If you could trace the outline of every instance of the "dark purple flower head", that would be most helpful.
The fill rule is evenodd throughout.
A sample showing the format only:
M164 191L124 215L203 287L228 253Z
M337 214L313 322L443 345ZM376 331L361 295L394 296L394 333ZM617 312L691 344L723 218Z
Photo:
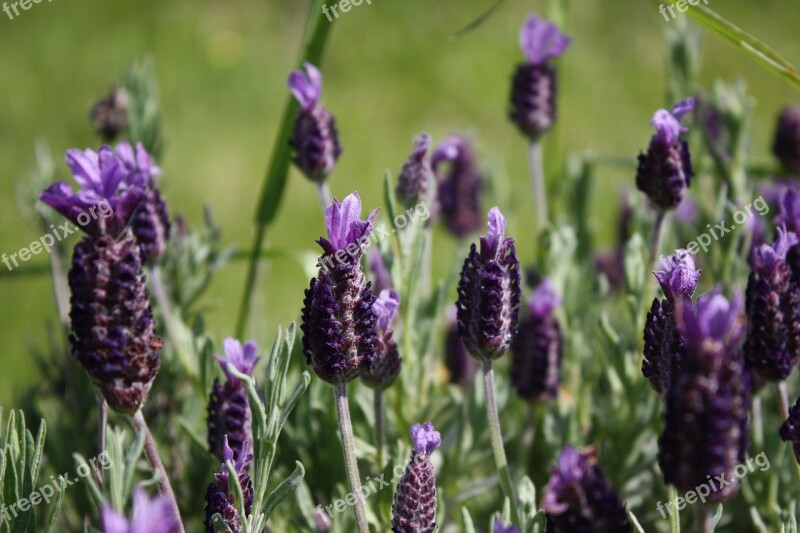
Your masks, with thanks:
M423 132L415 141L414 149L399 173L396 191L398 198L408 206L425 199L432 176L431 162L428 154L430 147L431 138L429 134Z
M365 221L360 219L362 208L361 199L357 192L348 195L340 204L334 197L332 204L325 211L326 226L328 238L321 238L317 241L323 249L326 254L334 255L339 251L359 250L350 254L354 262L358 260L363 252L366 243L373 229L373 224L378 212L376 208Z
M499 358L507 351L516 332L520 297L520 280L519 267L513 239L505 236L505 219L497 207L490 209L488 220L488 234L480 239L480 254L472 243L470 253L464 263L458 288L457 315L459 335L467 348L474 357L481 360Z
M493 533L520 533L520 531L517 527L512 524L506 526L500 518L496 518L493 527Z
M245 442L240 453L236 456L228 445L226 437L223 442L223 461L219 472L214 474L214 479L209 485L206 492L205 523L205 533L215 533L212 518L215 514L219 514L226 525L234 532L242 532L242 518L236 505L235 496L230 489L228 469L226 463L231 462L235 459L234 468L241 486L243 494L245 513L250 514L254 498L252 483L248 471L253 459L253 455L249 450L248 442Z
M782 112L778 118L773 146L773 152L780 162L787 173L800 174L800 107L787 107Z
M228 370L229 364L242 374L252 375L254 368L259 360L256 344L252 341L242 344L235 339L227 338L224 343L226 358L215 357L225 373L227 380L224 386L217 377L214 382L207 409L207 428L209 449L220 461L224 460L224 442L226 438L234 454L239 455L245 442L252 442L252 418L245 384Z
M791 441L796 460L800 463L800 399L799 397L795 404L789 410L789 416L783 423L780 428L779 433L782 440L790 443Z
M121 232L145 195L145 189L139 186L126 184L129 173L120 157L108 146L103 146L96 152L89 149L84 151L72 150L66 151L66 161L72 172L75 180L81 187L77 192L73 192L72 187L64 182L54 183L42 192L40 199L63 215L94 238L106 234L114 236Z
M557 398L559 389L561 372L560 368L563 354L563 343L559 323L553 312L560 305L561 300L550 280L545 277L540 280L532 296L527 300L528 315L520 321L518 331L512 342L512 367L511 376L512 384L521 398L531 401L541 401Z
M774 222L777 227L785 227L787 231L797 234L800 233L800 193L795 187L787 187L781 196L779 204L780 208L780 212Z
M392 507L392 532L397 533L433 533L436 529L436 484L434 468L429 459L430 454L441 444L441 436L429 421L422 425L416 424L411 429L411 435L414 448L408 465L402 477L397 486Z
M762 379L768 381L779 381L787 378L800 357L800 288L791 267L794 261L787 261L787 256L794 258L789 252L798 242L797 236L781 227L775 245L763 245L754 250L751 259L752 270L748 280L746 295L746 307L748 322L748 333L744 349L747 365Z
M289 143L295 154L293 162L311 181L323 181L333 172L336 162L342 152L334 117L319 101L321 91L322 77L320 72L313 64L305 63L306 72L295 70L289 75L288 84L290 89L300 105L295 121L294 129Z
M685 189L689 187L694 173L692 167L688 145L681 137L687 130L679 121L694 108L694 99L690 98L676 104L671 111L661 109L656 112L650 123L656 130L651 139L647 154L639 153L636 181L637 188L646 194L655 208L662 210L674 209L681 203Z
M94 127L105 141L112 141L128 128L128 121L127 112L129 104L129 96L127 90L120 88L112 88L109 92L94 104L90 114L90 118Z
M464 387L471 387L475 381L475 377L479 368L479 364L469 353L458 334L458 328L456 318L456 310L454 306L448 313L448 324L445 339L444 354L445 352L445 364L449 373L449 382Z
M691 299L697 286L701 273L696 267L692 257L686 250L678 249L670 257L662 258L659 263L660 270L653 273L660 285L667 300L674 303L677 296L684 296Z
M160 496L150 499L143 488L137 487L134 493L133 504L133 516L130 521L111 507L107 505L101 509L101 520L104 533L174 533L178 531L180 525L178 518L174 516L169 499L165 496Z
M666 298L660 300L655 298L647 315L644 331L644 356L642 364L642 375L649 380L651 385L656 392L662 395L667 392L673 377L680 369L685 347L683 339L675 324L674 316L675 308L674 302Z
M542 64L564 53L570 43L571 39L560 32L557 26L535 15L529 15L520 31L519 38L520 47L529 63Z
M679 492L688 491L719 476L727 483L716 488L707 499L712 502L721 502L731 497L738 489L738 480L734 473L736 466L744 460L748 446L749 376L745 369L738 343L744 331L742 316L743 301L740 294L735 293L730 301L717 290L699 297L695 306L685 299L676 302L675 321L685 341L685 350L681 362L681 369L673 377L665 396L665 424L659 443L658 461L666 483L675 485Z
M544 489L544 494L541 506L548 518L548 531L568 533L576 531L602 531L627 532L632 530L625 508L598 466L596 452L592 449L578 451L568 444L561 452L555 466L552 470L550 479Z
M94 384L100 389L108 404L113 410L132 415L145 401L160 366L159 352L162 344L155 332L148 292L142 270L140 251L129 227L118 236L102 235L95 238L86 237L76 245L68 278L72 296L70 314L72 333L70 340L73 355L81 364Z
M303 350L309 364L322 379L331 383L348 382L362 374L369 366L376 354L377 342L376 316L373 307L375 298L358 261L369 237L377 210L365 221L361 220L361 200L355 192L344 199L341 205L336 199L326 212L327 239L321 238L318 242L326 254L319 260L320 274L311 280L310 286L305 292L304 306L302 312Z
M401 370L402 360L391 329L391 324L397 313L400 303L400 298L397 292L391 289L384 289L373 304L373 311L376 317L377 347L376 353L369 366L362 375L363 382L372 388L383 389L388 388L397 378Z
M550 129L556 120L557 102L556 72L549 61L565 51L570 42L568 37L560 33L555 25L532 14L527 19L520 32L520 46L526 58L526 62L517 66L512 80L510 117L522 133L532 139L536 139Z
M431 165L437 180L437 210L441 215L448 230L458 237L465 237L480 228L482 217L480 205L481 178L473 148L467 140L458 136L452 136L441 142L432 156Z

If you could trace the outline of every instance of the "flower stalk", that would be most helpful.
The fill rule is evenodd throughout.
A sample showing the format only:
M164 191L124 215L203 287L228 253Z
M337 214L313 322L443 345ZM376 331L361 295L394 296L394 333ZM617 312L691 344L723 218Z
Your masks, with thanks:
M359 533L369 533L363 498L361 494L361 485L356 456L347 395L347 383L341 382L334 385L334 392L339 423L341 438L345 461L345 466L351 491L356 498L354 506L357 527Z

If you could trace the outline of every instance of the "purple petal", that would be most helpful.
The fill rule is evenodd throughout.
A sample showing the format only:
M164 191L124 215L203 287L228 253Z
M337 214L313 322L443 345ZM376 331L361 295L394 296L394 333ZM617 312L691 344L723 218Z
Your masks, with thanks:
M391 322L395 317L400 304L400 298L398 293L392 289L385 289L380 292L379 296L373 304L373 310L377 317L376 327L380 331L387 331Z
M288 84L291 91L300 104L305 109L309 109L315 106L319 99L321 92L322 77L320 72L315 66L310 63L305 63L305 73L301 70L295 70L289 75Z
M83 188L98 191L102 189L101 184L98 154L91 149L87 149L83 151L75 149L66 150L65 156L66 162L73 174L75 181Z
M430 455L434 450L440 446L441 442L441 435L434 427L431 422L427 422L421 425L416 423L410 430L412 441L414 445L414 450L417 454Z
M177 529L178 524L177 519L174 515L168 498L164 496L160 496L150 499L142 488L137 488L134 495L133 514L133 521L130 533L174 533Z
M529 62L535 64L543 63L562 54L570 43L570 38L562 34L555 25L535 15L529 15L522 27L519 36L520 47Z
M682 133L686 132L687 130L672 113L663 109L659 109L655 114L650 123L651 126L655 127L657 131L654 137L670 145L677 141Z
M343 250L350 244L361 244L361 241L371 233L373 224L378 212L377 208L372 212L366 221L360 220L362 205L358 193L354 192L346 197L341 204L334 198L333 203L326 209L325 216L328 239L320 239L320 243L327 252Z
M528 307L532 315L538 318L543 318L551 314L561 303L561 299L556 292L551 280L545 277L534 290L533 294L528 301Z
M481 246L481 256L492 259L496 258L501 245L505 242L505 228L506 222L504 217L497 207L492 207L488 214L488 230L486 236L480 238Z
M109 505L105 505L101 510L101 522L103 530L103 533L129 533L129 523L125 516L118 513Z
M223 458L225 462L232 461L234 457L232 449L229 447L227 434L223 438Z
M672 109L671 113L677 120L681 120L684 116L691 112L695 107L695 98L690 97L675 104Z
M660 285L667 299L674 302L675 298L681 295L691 298L696 288L701 272L696 269L693 259L689 253L685 249L680 249L675 251L672 256L661 259L659 265L661 270L657 271L653 273Z

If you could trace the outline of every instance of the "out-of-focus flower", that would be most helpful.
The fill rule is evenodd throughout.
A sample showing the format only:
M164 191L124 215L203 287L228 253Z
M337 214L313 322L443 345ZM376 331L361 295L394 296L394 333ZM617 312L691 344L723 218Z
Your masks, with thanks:
M215 533L212 519L215 514L219 514L226 525L234 532L242 532L242 518L236 505L235 496L230 488L228 470L226 463L233 461L235 457L225 438L223 442L223 461L219 472L214 474L214 479L207 488L205 499L206 503L205 510L205 533ZM254 497L252 483L248 470L254 457L249 451L249 443L245 442L240 453L236 457L234 468L242 489L244 509L248 516L251 511Z
M780 162L786 172L794 174L800 174L800 107L786 107L778 117L773 145L773 152Z
M436 531L436 482L434 468L429 458L433 451L441 445L441 435L434 427L430 421L423 424L415 424L411 429L411 437L413 444L411 458L402 477L397 486L392 507L392 532L397 533L431 533Z
M92 124L97 132L108 142L112 141L128 128L128 124L127 112L129 103L129 95L125 89L115 87L93 105L90 114Z
M324 181L333 171L337 160L342 152L338 137L335 118L319 101L322 88L322 77L320 72L313 64L305 63L305 72L297 69L291 73L288 80L289 88L300 104L290 142L291 147L295 153L293 161L308 179L317 182Z
M375 313L373 309L375 298L361 268L359 261L365 243L372 231L377 209L365 220L360 219L362 207L360 197L354 192L340 203L335 199L326 211L326 223L328 238L321 238L318 242L327 256L337 258L331 269L325 266L325 254L320 260L320 270L318 276L312 279L309 288L305 292L304 306L302 311L303 351L308 362L320 378L333 384L351 381L368 368L376 352L377 337Z
M780 199L779 205L780 211L774 221L775 225L779 227L783 226L787 231L796 234L800 234L800 194L796 188L791 187L787 187Z
M473 148L467 140L461 137L455 136L446 139L439 145L432 156L431 165L437 179L437 202L436 211L441 215L448 230L458 237L465 237L480 228L482 217L480 206L481 178Z
M556 533L572 533L578 531L616 532L620 533L632 531L625 507L597 464L596 452L592 449L578 451L568 444L561 452L555 466L552 470L550 479L544 489L544 494L541 506L547 515L548 525L547 530Z
M474 383L476 375L479 369L479 364L469 353L458 334L458 328L456 318L456 311L454 307L448 313L448 323L444 341L445 365L449 374L449 382L464 387L471 387Z
M473 242L462 269L458 288L457 315L459 335L472 356L480 360L499 358L507 351L516 332L520 299L520 283L519 262L517 258L513 239L505 236L505 219L498 208L494 207L488 213L488 231L486 236L480 238L480 253Z
M674 375L665 399L665 426L659 441L658 461L666 483L674 485L680 492L689 491L715 477L721 476L730 482L711 493L707 499L712 502L721 502L735 494L739 485L734 469L745 457L748 445L749 381L739 347L745 328L742 314L743 302L740 294L736 292L730 302L716 290L698 298L696 306L685 300L676 302L675 322L685 342L685 350L680 372Z
M404 164L399 174L396 192L398 198L407 205L412 205L420 201L425 200L432 176L431 162L428 153L430 146L431 138L429 134L423 132L415 141L414 149Z
M650 123L657 130L652 137L647 153L639 153L636 180L637 188L646 194L653 206L662 211L676 208L681 202L685 191L689 186L694 175L688 145L681 135L688 130L680 123L681 118L694 108L694 99L690 98L676 104L671 111L661 109L656 112Z
M252 418L245 384L228 370L228 365L232 365L237 371L250 376L259 360L256 343L250 340L243 345L235 339L227 338L224 342L225 357L215 357L225 374L227 379L224 386L217 377L214 382L207 409L207 428L209 449L220 461L224 461L224 443L226 437L235 457L240 454L244 441L253 442L251 422Z
M510 118L524 135L535 140L550 129L556 120L557 102L556 71L550 61L564 53L570 42L568 37L560 33L555 25L534 15L529 15L520 31L519 40L526 62L517 66L512 81Z
M506 525L505 526L503 522L500 518L496 518L493 527L493 533L520 533L520 531L517 527L512 524Z
M112 507L105 505L101 511L101 521L104 533L177 533L180 525L172 510L172 506L168 498L164 496L160 496L150 499L143 488L137 487L134 493L133 502L133 516L130 521L124 516L114 511Z
M402 359L399 353L398 348L394 339L391 324L397 313L400 303L400 298L397 292L393 290L382 290L378 297L373 305L373 310L376 317L377 339L377 348L376 353L369 366L362 375L362 379L367 386L377 389L386 389L395 381L401 371Z
M385 290L392 288L392 282L390 273L377 246L374 246L369 249L368 260L369 269L372 275L372 289L374 293L379 293Z

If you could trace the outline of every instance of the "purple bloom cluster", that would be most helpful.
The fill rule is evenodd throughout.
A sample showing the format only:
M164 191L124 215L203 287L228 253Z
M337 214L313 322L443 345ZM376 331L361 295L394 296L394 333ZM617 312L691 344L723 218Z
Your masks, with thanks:
M392 532L397 533L431 533L436 531L436 482L434 468L429 458L433 451L441 445L441 435L429 421L424 424L415 424L411 429L411 438L414 446L409 463L397 486L392 507Z
M795 457L798 463L800 463L800 399L799 397L794 406L790 407L789 411L789 415L786 421L784 421L780 428L779 433L782 440L789 442L792 444Z
M225 385L221 384L219 378L215 378L207 409L208 448L220 461L224 461L224 445L226 437L235 457L240 455L244 442L253 442L252 431L252 418L245 384L228 370L228 365L232 365L239 373L251 375L259 359L255 342L249 341L243 345L235 339L227 338L224 343L225 358L217 356L216 359L227 377Z
M427 194L432 175L431 161L428 154L430 146L431 136L424 132L416 139L414 149L400 171L396 191L397 197L407 205L412 205L425 199Z
M513 239L505 236L505 220L499 209L495 207L488 212L488 234L480 239L480 253L473 242L463 266L458 287L457 314L459 335L472 356L480 360L489 360L501 357L508 349L516 333L520 299L520 283L519 262L517 258Z
M334 199L333 203L326 211L326 223L328 238L321 238L318 242L326 254L331 255L341 250L355 249L358 253L346 255L347 261L337 262L333 269L321 268L318 276L312 279L309 288L305 292L304 306L302 311L303 351L308 362L320 378L333 384L351 381L367 370L376 354L377 343L376 317L373 307L376 299L371 290L360 265L361 245L371 233L377 209L365 220L360 219L362 207L360 197L354 192L341 203Z
M745 457L748 445L749 381L739 347L745 329L742 314L743 302L740 294L735 294L730 302L716 290L699 297L695 306L686 300L676 301L675 322L686 344L680 370L673 378L665 397L665 426L659 441L658 461L666 483L674 485L680 491L689 491L706 482L709 476L737 480L733 470ZM738 483L734 481L711 494L708 499L713 502L721 502L731 497L738 490Z
M290 141L290 146L295 151L294 163L308 179L318 182L323 181L333 172L337 160L342 152L339 141L335 118L319 101L322 88L322 77L320 72L313 64L305 63L305 72L297 69L291 73L288 80L289 88L301 106L296 116L294 129Z
M179 530L180 524L178 518L174 516L171 505L167 497L161 496L150 499L142 487L137 487L134 493L133 502L133 517L130 521L124 516L116 512L112 507L106 505L101 511L101 520L104 533L175 533Z
M432 155L431 165L437 180L437 211L442 217L446 228L458 237L465 237L480 228L482 217L480 205L480 196L482 181L474 150L470 143L464 137L454 136L443 140Z
M693 259L687 251L682 249L677 251L670 257L662 260L660 264L661 270L654 273L666 298L661 299L655 298L647 315L644 332L644 359L642 365L642 373L650 382L654 390L660 394L665 394L669 388L673 375L679 371L684 349L684 342L674 322L674 313L678 300L690 302L700 277L700 271L696 270Z
M242 533L242 518L236 506L235 495L231 492L229 482L229 475L226 463L233 461L234 455L225 438L223 442L223 461L219 473L214 474L214 479L209 485L206 492L205 523L205 533L215 533L212 519L215 514L219 514L226 525L235 533ZM236 457L234 465L243 494L244 511L248 516L251 511L254 497L252 483L248 470L254 457L249 451L249 443L245 442L240 453Z
M773 145L773 152L780 162L787 173L796 174L800 174L800 107L786 107L778 117Z
M397 345L394 339L391 324L397 313L400 303L400 297L396 291L389 289L383 289L373 305L373 310L376 317L377 338L376 347L376 353L369 366L364 372L361 377L364 383L369 387L382 390L388 388L400 374L402 361Z
M679 121L694 108L694 99L690 98L676 104L671 111L661 109L656 112L650 123L657 131L652 137L647 153L639 153L636 180L637 188L647 195L652 205L656 208L663 211L676 208L682 201L685 189L689 187L694 174L688 144L681 137L687 130Z
M547 531L557 533L590 532L611 532L620 533L633 531L625 507L597 464L596 452L592 449L578 451L568 445L561 451L556 464L552 470L550 479L544 489L544 494L541 506L547 517Z
M512 358L511 381L520 397L532 401L540 401L557 398L559 389L561 372L560 367L563 354L563 345L560 325L553 312L560 304L560 299L549 279L545 278L540 281L527 303L529 313L520 323L519 330L512 343Z
M564 53L570 42L569 38L559 32L555 25L534 15L529 15L520 31L520 46L527 61L517 66L512 80L510 118L524 135L535 140L550 129L556 120L556 72L550 61Z

